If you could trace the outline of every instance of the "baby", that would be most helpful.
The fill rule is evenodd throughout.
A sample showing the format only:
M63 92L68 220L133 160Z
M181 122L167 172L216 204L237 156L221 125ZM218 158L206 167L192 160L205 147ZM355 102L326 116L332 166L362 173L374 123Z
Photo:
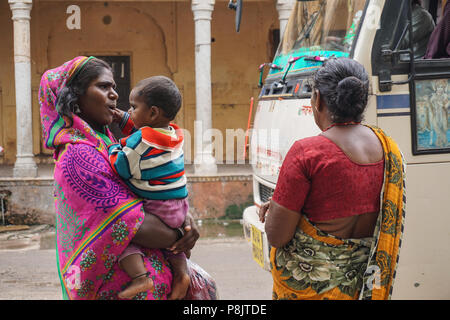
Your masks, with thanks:
M188 211L186 180L184 172L183 139L182 131L174 124L170 123L175 117L181 107L181 94L173 81L163 76L155 76L140 81L129 95L130 108L127 113L118 109L114 109L114 121L118 123L124 134L129 136L120 139L119 143L108 146L109 158L114 171L122 178L132 191L144 200L144 210L157 216L171 228L178 228L180 235L184 234L181 228ZM136 294L153 289L153 282L149 277L141 256L141 252L138 246L130 244L119 258L119 265L132 279L131 283L126 289L119 293L119 298L133 298ZM167 250L163 250L172 268L173 277L172 292L169 298L174 299L179 299L184 297L189 287L190 278L187 272L186 256L182 253L174 254Z

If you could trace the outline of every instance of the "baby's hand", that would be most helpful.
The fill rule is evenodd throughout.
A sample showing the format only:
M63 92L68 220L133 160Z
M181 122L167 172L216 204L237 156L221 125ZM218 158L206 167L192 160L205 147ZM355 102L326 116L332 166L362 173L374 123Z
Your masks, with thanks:
M113 115L113 122L119 123L122 119L125 112L117 108L113 108L115 109L112 109Z

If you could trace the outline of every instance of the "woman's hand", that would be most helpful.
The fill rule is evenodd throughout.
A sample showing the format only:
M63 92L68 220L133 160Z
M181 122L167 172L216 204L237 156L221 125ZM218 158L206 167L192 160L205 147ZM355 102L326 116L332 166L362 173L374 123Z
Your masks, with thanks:
M177 240L176 232L171 228L166 225L160 218L152 214L146 213L144 217L144 220L139 228L132 241L134 243L150 249L158 249L167 248L174 244Z
M190 251L194 246L199 237L199 232L192 216L189 213L186 217L183 227L185 233L181 239L176 240L176 233L174 229L170 228L160 220L157 216L146 213L143 222L137 232L132 241L134 243L149 248L155 248L159 249L164 248L171 251L175 254L183 251L189 259Z
M188 213L184 222L183 227L185 233L182 238L175 242L169 249L175 254L180 252L184 252L189 259L190 255L190 251L194 246L200 235L197 227L192 216Z
M270 208L271 197L269 200L261 206L258 214L259 216L260 221L263 223L265 222L266 215L267 215Z

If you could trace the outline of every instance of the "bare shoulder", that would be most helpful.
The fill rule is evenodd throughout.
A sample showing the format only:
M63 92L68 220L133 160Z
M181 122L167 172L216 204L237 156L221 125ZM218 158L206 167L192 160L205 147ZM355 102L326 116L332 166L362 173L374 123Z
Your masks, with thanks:
M334 128L323 134L328 138L337 144L350 159L358 163L365 164L374 163L383 160L383 151L381 143L375 133L368 127L361 125L348 127Z
M355 144L354 147L361 152L361 156L366 160L361 162L365 163L373 163L382 160L384 155L382 145L376 134L368 127L360 125L355 129L359 131L357 131L353 140Z

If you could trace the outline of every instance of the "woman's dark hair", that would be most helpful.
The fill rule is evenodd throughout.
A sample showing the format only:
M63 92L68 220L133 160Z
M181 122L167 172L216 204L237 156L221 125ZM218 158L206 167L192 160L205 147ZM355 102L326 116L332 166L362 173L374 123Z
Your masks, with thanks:
M182 99L181 94L175 83L170 79L164 76L154 76L140 81L136 86L136 94L144 99L145 104L149 107L156 106L162 109L166 117L170 120L174 119L181 107Z
M368 99L368 92L369 82L367 73L362 65L356 61L348 58L335 58L326 61L322 67L318 70L314 76L314 88L319 90L321 97L326 104L331 115L333 123L338 123L350 121L361 122L363 118L363 113L367 105Z
M108 63L98 58L92 58L84 65L70 81L59 93L57 98L56 109L59 115L67 117L70 122L69 128L73 123L72 113L79 113L79 98L86 93L88 87L91 82L101 75L104 69L112 70Z

